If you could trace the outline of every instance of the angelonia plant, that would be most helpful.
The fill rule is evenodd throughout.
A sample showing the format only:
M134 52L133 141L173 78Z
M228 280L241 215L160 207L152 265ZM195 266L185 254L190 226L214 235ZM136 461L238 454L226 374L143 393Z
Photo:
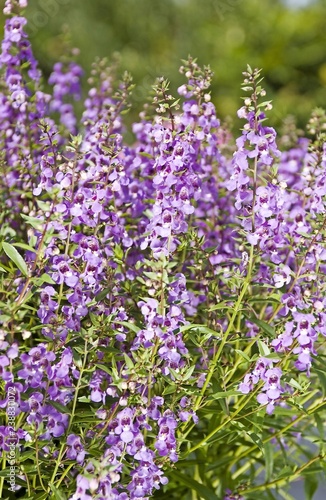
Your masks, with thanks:
M180 70L185 80L175 99L165 78L158 78L138 122L132 125L133 141L126 141L124 120L133 86L129 74L117 79L116 70L100 60L94 63L81 118L75 115L74 101L81 99L82 68L67 56L55 65L46 86L26 33L25 1L6 0L4 11L7 16L0 56L0 249L1 294L0 299L0 450L1 454L0 493L1 499L108 500L167 498L191 500L291 499L290 486L298 479L308 500L312 498L325 471L326 363L326 245L326 116L323 110L314 110L305 135L290 125L279 138L265 120L272 103L265 98L260 71L248 67L244 75L243 104L237 115L245 123L238 139L218 120L209 90L212 77L209 67L201 69L194 58L184 61Z

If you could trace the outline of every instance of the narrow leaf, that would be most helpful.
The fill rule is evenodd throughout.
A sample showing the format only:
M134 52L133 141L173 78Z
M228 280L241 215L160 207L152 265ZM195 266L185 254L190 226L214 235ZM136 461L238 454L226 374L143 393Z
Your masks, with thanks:
M317 478L313 475L310 475L305 477L304 485L305 495L306 500L312 500L316 491L318 487L318 482Z
M45 283L49 284L53 284L55 283L54 280L47 274L45 273L40 276L40 277L33 280L33 284L34 282L36 286L41 286Z
M27 244L18 242L13 244L15 245L14 246L31 252L36 253L37 251L36 249Z
M170 394L175 393L175 392L177 388L177 387L173 382L172 384L166 387L163 392L163 395L167 395Z

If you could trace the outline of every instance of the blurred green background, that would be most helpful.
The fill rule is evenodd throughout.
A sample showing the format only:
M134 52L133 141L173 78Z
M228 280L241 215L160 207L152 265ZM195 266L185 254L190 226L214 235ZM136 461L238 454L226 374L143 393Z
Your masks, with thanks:
M170 80L173 93L183 80L178 71L181 59L191 55L198 58L200 64L210 64L215 74L211 96L220 117L234 116L240 104L242 73L248 63L252 66L262 68L268 97L274 101L274 108L270 115L272 124L279 126L286 115L293 114L297 117L299 126L304 126L313 107L325 105L326 89L326 0L321 0L30 0L26 14L29 21L29 30L35 54L47 76L52 66L66 50L62 35L63 29L68 29L72 46L80 49L79 61L88 75L96 56L111 58L117 50L121 57L121 73L125 70L131 72L137 85L133 95L134 107L132 118L138 113L156 76L164 75ZM85 92L88 78L84 78Z

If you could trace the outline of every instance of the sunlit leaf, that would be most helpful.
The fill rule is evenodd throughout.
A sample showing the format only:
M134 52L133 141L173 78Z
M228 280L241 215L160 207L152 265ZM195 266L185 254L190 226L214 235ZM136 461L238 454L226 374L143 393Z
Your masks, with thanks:
M4 251L8 257L17 267L21 272L21 273L27 277L28 275L28 270L27 265L22 257L14 246L6 242L3 242L2 245Z

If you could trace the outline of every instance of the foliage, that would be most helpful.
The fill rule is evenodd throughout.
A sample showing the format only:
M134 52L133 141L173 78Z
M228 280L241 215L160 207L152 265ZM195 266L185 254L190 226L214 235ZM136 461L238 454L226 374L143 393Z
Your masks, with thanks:
M124 137L124 120L133 86L129 73L117 80L116 69L99 60L93 65L91 86L80 123L75 115L73 101L80 99L82 68L68 59L56 64L49 78L50 94L44 92L42 76L25 31L26 18L15 14L27 2L6 0L7 19L0 58L2 120L0 125L1 161L0 302L1 449L0 497L9 498L69 500L155 498L195 499L290 498L286 488L298 478L304 478L307 498L312 498L325 467L324 421L326 412L325 293L326 115L317 108L309 121L306 138L298 134L292 123L278 141L275 130L266 124L266 114L273 108L262 85L261 71L247 67L242 88L245 98L237 116L246 123L236 141L218 119L210 95L212 72L190 57L179 68L183 79L175 99L165 78L157 78L151 100L133 125L134 143L127 146Z

